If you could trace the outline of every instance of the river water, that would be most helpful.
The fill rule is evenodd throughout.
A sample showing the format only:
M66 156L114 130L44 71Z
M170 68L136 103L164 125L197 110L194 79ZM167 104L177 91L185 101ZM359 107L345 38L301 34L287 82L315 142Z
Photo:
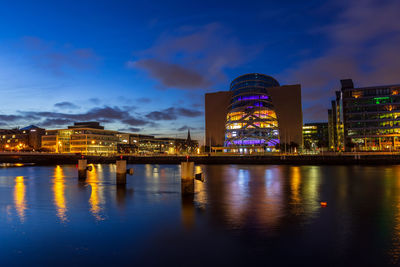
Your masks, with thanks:
M136 170L134 176L128 176L127 186L118 188L115 184L115 165L95 165L85 182L78 182L76 165L43 167L35 166L0 168L0 266L87 265L171 265L175 266L234 265L263 265L294 264L346 266L353 265L400 265L400 166L304 166L222 165L196 166L196 172L204 172L206 179L205 183L196 180L196 195L182 198L180 191L180 165L129 165ZM321 206L321 202L327 202L326 207Z

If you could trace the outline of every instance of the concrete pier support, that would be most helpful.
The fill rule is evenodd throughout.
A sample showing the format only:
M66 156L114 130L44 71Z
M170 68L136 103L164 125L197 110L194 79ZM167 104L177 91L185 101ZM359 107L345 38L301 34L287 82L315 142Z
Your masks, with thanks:
M194 162L182 162L181 165L181 192L183 195L187 195L194 194L195 190L194 189Z
M87 177L87 160L85 159L80 159L78 162L78 179L81 180L85 180Z
M120 160L116 161L116 181L117 185L125 185L126 183L126 176L127 172L126 165L126 160Z

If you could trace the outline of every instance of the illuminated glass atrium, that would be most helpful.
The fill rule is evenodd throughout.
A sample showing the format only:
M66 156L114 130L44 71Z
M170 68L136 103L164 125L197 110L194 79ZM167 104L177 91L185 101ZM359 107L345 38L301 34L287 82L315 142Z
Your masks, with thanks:
M243 75L233 80L230 86L230 91L232 92L232 96L227 115L225 138L225 142L224 146L229 147L247 147L251 146L274 147L279 142L278 123L276 114L267 88L280 86L278 82L272 77L262 74L253 73Z

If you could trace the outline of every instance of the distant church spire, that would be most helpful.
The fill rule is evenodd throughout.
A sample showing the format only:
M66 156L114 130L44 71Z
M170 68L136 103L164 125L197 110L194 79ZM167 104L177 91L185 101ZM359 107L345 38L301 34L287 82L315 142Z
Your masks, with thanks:
M191 142L190 129L191 128L188 128L187 141L187 142Z

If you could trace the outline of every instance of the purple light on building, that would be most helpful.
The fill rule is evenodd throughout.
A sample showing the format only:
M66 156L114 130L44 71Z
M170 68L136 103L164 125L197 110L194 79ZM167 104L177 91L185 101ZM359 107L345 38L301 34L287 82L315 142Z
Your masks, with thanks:
M256 96L250 96L240 97L236 100L239 101L252 100L267 99L268 99L268 96L264 95L260 95Z
M267 144L267 146L275 146L275 145L280 143L279 139L271 139Z
M267 142L263 139L257 139L255 140L234 140L233 143L229 142L228 142L225 144L229 146L234 145L238 145L238 146L242 145L246 146L253 145L260 145L275 146L278 142L279 144L279 139L272 139Z
M263 139L258 139L254 140L235 140L232 142L226 142L226 146L230 146L234 145L239 146L243 146L260 145L265 145L269 147L273 147L277 144L280 143L279 140L280 139L272 139L267 142Z

